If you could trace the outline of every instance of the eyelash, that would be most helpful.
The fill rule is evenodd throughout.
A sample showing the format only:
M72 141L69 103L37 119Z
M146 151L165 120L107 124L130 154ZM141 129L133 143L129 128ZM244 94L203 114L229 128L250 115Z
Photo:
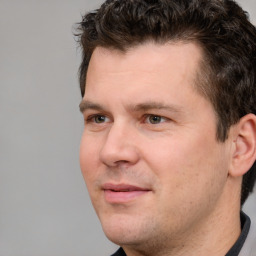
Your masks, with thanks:
M145 114L143 117L143 122L154 125L159 124L168 120L168 119L164 117L159 115L149 114ZM102 114L95 114L87 117L86 122L88 123L92 123L99 124L106 123L105 119L109 117ZM96 118L102 118L103 116L104 120L101 121L103 122L98 122L97 123ZM149 118L157 118L156 122L153 122L149 121Z

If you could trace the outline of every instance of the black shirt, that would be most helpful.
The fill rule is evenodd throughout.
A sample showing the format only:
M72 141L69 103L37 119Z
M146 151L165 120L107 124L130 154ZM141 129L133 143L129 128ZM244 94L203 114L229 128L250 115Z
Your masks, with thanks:
M250 219L247 215L242 212L241 213L241 226L242 230L240 235L238 239L231 249L228 252L225 256L238 256L243 246L249 232L250 227L251 223ZM112 256L127 256L122 248L119 248L117 252L111 255Z

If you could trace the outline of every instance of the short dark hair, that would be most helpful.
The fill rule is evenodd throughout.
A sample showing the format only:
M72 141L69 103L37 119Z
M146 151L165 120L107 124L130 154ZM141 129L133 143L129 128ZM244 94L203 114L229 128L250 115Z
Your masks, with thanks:
M198 84L197 89L210 100L214 107L218 119L216 137L220 142L224 142L228 136L229 127L238 122L240 118L249 113L256 114L256 28L249 22L247 13L234 1L230 0L107 0L100 8L85 15L78 27L78 39L82 48L82 62L80 68L80 85L82 97L84 96L87 70L91 56L95 48L99 46L107 48L117 49L124 52L130 48L148 41L163 44L171 41L184 42L196 42L203 50L203 58L198 76ZM253 189L256 179L256 167L254 162L253 167L244 175L241 193L241 206L245 201Z

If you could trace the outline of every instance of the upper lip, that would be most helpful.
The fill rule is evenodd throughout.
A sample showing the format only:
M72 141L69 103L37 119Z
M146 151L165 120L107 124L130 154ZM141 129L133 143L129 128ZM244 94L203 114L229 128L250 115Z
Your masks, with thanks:
M135 185L125 184L119 184L105 183L102 187L103 190L110 190L118 192L122 192L137 191L150 191L150 189L141 187Z

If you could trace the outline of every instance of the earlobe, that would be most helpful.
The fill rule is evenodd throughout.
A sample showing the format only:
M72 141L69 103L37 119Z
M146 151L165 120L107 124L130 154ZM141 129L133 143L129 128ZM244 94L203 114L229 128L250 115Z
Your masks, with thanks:
M234 144L234 149L232 159L232 165L229 171L229 175L234 177L243 176L252 166L256 159L256 116L253 114L248 114L241 118L239 122L236 126L236 130L235 135L236 137L233 142Z

